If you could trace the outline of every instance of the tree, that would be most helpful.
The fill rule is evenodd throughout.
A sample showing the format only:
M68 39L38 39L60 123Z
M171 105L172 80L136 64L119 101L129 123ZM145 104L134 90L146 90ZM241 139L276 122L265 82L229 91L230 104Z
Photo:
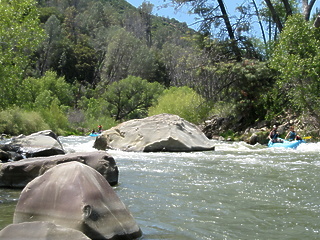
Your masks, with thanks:
M129 75L138 76L145 79L150 78L150 77L154 70L154 59L152 51L142 41L138 39L130 33L121 28L116 27L111 29L108 34L108 44L104 61L104 66L102 70L103 71L102 76L103 80L107 83L111 82L118 81L125 78Z
M148 47L151 47L152 43L152 15L151 15L153 7L153 4L145 2L143 2L140 7L139 5L138 11L134 10L130 10L126 12L124 21L125 29L130 32L136 37L141 39L142 40L146 43Z
M39 49L39 58L38 62L40 75L43 76L47 70L53 67L54 63L58 61L58 57L61 53L62 50L61 45L62 38L61 35L61 24L59 20L55 15L51 15L45 23L44 26L45 31L47 35L46 39L42 42L41 52Z
M276 25L279 32L281 32L285 23L289 16L290 16L295 13L300 13L304 15L304 19L309 22L311 12L316 0L306 0L302 0L302 9L299 10L299 6L298 1L294 0L283 0L279 1L269 0L265 0L268 10L269 13L264 15L270 15L273 21Z
M73 98L71 86L65 81L64 77L58 77L55 72L47 71L45 75L40 78L31 77L24 79L18 89L24 94L18 95L18 104L23 107L30 110L34 109L38 109L38 106L49 107L54 98L58 100L59 105L70 106Z
M151 15L153 8L153 4L149 3L143 2L139 8L139 12L142 20L144 24L144 27L145 37L148 47L151 47L152 45L152 33L151 31L152 27L152 23L151 19L152 19Z
M199 15L202 18L201 23L201 30L206 33L209 33L212 29L213 26L216 27L221 24L220 23L221 18L223 22L227 31L230 42L231 47L237 61L241 61L242 58L241 53L236 40L234 30L230 21L230 18L228 14L223 0L217 0L217 5L212 5L211 1L193 0L172 0L175 2L182 4L186 3L191 5L194 13Z
M0 5L0 66L0 108L5 108L9 105L14 104L19 94L17 90L21 80L24 76L24 74L31 61L30 56L38 47L44 36L44 31L40 28L36 3L32 0L12 0L14 1L3 0Z
M283 25L280 19L279 15L276 11L271 1L272 0L265 0L266 3L269 10L271 14L271 16L279 31L281 32L283 27Z
M106 92L103 96L108 103L108 108L112 117L117 121L120 120L126 120L134 118L139 118L146 117L148 109L162 92L163 88L158 82L150 83L146 80L136 77L132 76L128 76L127 78L117 82L115 82L109 86Z
M304 16L299 14L289 18L283 31L278 45L276 47L273 58L271 60L271 66L281 74L277 84L287 96L289 98L290 104L289 108L295 111L299 111L308 110L311 115L316 119L319 124L320 120L320 100L319 96L320 84L320 68L319 64L320 58L320 50L319 46L320 40L320 35L319 30L313 27L310 22L303 21Z
M310 3L309 0L302 0L302 4L304 17L307 22L308 20L309 22L310 18L311 11L316 1L317 0L310 0Z

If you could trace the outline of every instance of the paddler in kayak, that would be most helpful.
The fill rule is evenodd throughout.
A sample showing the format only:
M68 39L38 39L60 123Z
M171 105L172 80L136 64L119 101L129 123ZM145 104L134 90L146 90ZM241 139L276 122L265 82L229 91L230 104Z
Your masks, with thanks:
M296 131L295 131L293 126L290 126L289 131L286 136L285 139L288 139L290 141L298 140L302 140L300 136L297 135Z
M273 125L273 129L270 132L268 137L272 143L282 143L283 141L279 138L279 134L277 130L277 126L275 125Z

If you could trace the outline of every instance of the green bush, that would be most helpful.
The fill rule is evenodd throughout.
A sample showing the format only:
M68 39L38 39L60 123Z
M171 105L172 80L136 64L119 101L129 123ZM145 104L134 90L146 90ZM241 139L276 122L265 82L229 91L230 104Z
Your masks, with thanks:
M39 110L45 122L49 125L50 129L59 135L65 135L65 131L69 129L69 122L67 117L66 110L63 106L59 106L59 101L55 98L50 104L50 106L46 108L40 108Z
M169 89L164 91L164 92L158 99L158 104L149 108L149 116L165 113L174 114L180 116L188 121L196 124L199 123L207 118L209 110L209 106L203 98L192 89L187 87L172 87Z
M45 122L41 115L38 113L33 111L29 111L23 110L17 107L9 109L0 112L0 133L11 135L15 135L24 134L26 135L43 130L49 129L49 126Z
M215 103L213 108L210 112L210 115L215 115L219 117L225 117L234 116L235 114L236 104L235 104L231 102L226 102L220 101L216 103Z

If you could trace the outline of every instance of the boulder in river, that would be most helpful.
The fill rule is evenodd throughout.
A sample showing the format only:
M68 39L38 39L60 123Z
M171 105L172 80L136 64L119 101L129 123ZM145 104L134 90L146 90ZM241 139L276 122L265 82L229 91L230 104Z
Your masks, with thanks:
M17 223L37 221L48 221L66 227L79 230L92 239L134 239L139 237L143 234L131 214L102 175L92 168L84 164L76 162L70 162L57 165L32 181L24 188L21 194L15 210L13 222Z
M141 119L131 120L120 124L108 130L104 131L101 135L97 137L94 144L94 148L101 150L110 149L117 149L125 151L146 152L157 152L161 151L172 152L179 152L202 151L214 150L214 145L197 126L176 115L168 114L161 114Z
M86 235L79 231L61 226L56 225L51 222L25 222L23 223L15 224L11 224L6 227L0 231L0 239L3 240L44 240L75 240L91 240Z
M7 144L12 148L16 148L18 152L23 154L26 158L32 157L49 156L61 154L65 154L63 147L56 134L50 130L44 130L27 136L23 135L18 136L13 138L12 139L11 143Z
M9 162L0 164L0 187L21 188L25 187L30 181L42 174L49 169L63 163L74 161L78 162L83 163L95 169L108 181L110 185L116 185L118 182L118 177L119 173L118 168L113 157L112 157L104 151L98 151L94 152L73 153L64 155L58 155L47 157L28 158L15 162ZM72 170L71 172L68 174L72 174Z

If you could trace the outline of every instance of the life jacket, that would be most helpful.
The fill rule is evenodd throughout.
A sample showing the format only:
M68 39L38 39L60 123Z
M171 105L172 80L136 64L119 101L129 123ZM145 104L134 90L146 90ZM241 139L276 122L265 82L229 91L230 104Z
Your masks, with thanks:
M289 139L290 141L295 140L295 139L297 135L295 131L290 131L289 135Z
M277 138L279 137L279 134L277 133L278 132L273 130L270 135L270 136L272 140L272 142L277 142Z

